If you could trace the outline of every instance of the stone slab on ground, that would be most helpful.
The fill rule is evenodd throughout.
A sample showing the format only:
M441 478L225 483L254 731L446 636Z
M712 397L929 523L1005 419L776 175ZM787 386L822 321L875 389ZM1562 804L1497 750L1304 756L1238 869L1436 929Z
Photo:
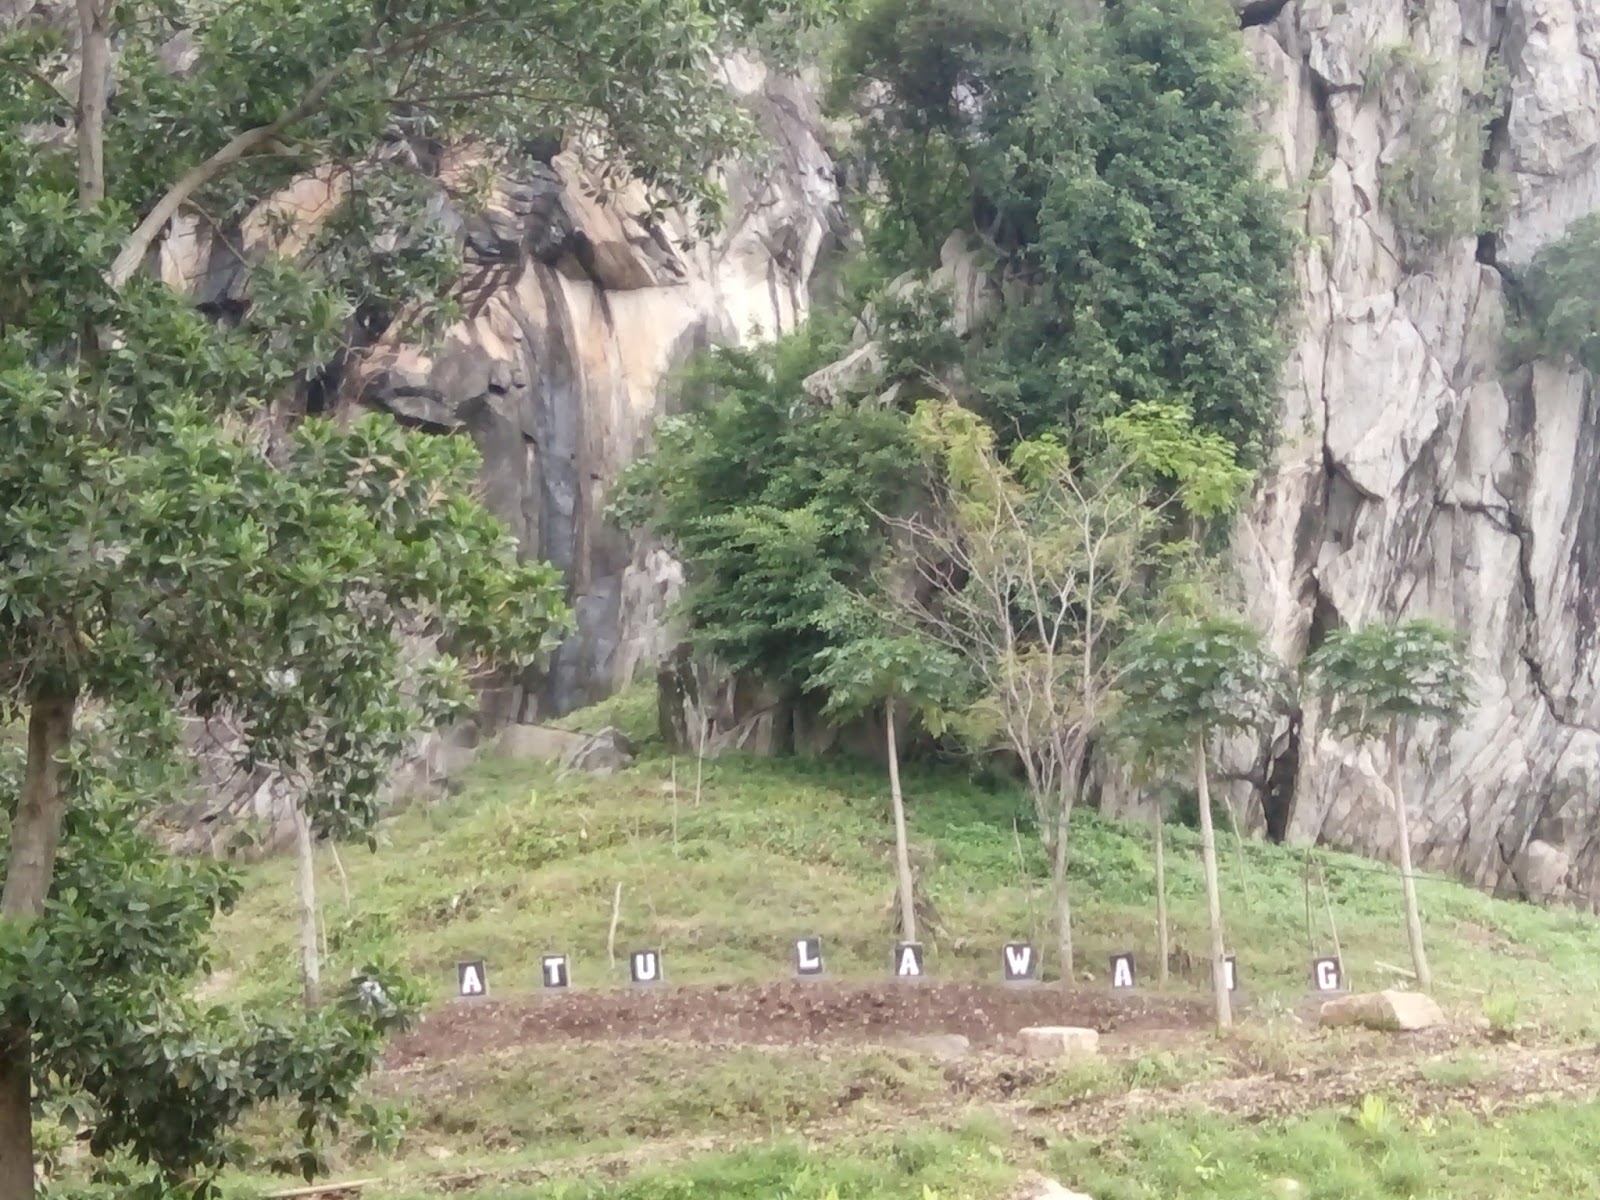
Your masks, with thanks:
M1090 1028L1065 1026L1035 1026L1021 1029L1017 1036L1023 1052L1027 1057L1050 1058L1086 1057L1099 1054L1099 1032Z
M1012 1200L1093 1200L1092 1196L1069 1189L1057 1181L1030 1171L1020 1179L1017 1191L1012 1195Z
M1358 994L1331 999L1323 1003L1320 1012L1320 1024L1325 1027L1358 1026L1389 1032L1412 1032L1432 1028L1445 1023L1445 1016L1435 1001L1423 993L1392 990Z

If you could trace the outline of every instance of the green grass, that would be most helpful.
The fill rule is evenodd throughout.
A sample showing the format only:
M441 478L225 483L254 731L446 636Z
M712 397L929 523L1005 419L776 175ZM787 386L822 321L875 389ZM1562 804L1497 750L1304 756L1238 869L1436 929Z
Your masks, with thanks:
M1307 1118L1262 1126L1239 1123L1215 1115L1196 1115L1149 1123L1108 1142L1057 1146L1048 1158L1055 1175L1102 1200L1231 1200L1272 1195L1267 1185L1285 1177L1301 1183L1304 1200L1499 1200L1511 1197L1569 1200L1600 1195L1600 1103L1540 1107L1492 1121L1461 1114L1419 1119L1375 1096L1353 1112L1321 1112Z
M1512 1111L1494 1120L1440 1109L1471 1094L1493 1114L1497 1086L1526 1043L1595 1035L1600 926L1586 914L1497 901L1466 887L1425 879L1422 900L1438 998L1459 1018L1480 1023L1487 1040L1419 1063L1408 1093L1432 1115L1413 1116L1402 1097L1372 1097L1356 1111L1302 1111L1294 1081L1368 1062L1377 1071L1397 1044L1377 1034L1308 1034L1293 1016L1309 992L1309 957L1333 949L1320 893L1313 892L1307 941L1306 851L1226 839L1221 863L1226 923L1252 1006L1229 1038L1181 1037L1088 1063L1047 1066L981 1056L953 1065L891 1047L766 1048L663 1043L532 1045L382 1073L368 1087L374 1108L333 1147L337 1175L382 1178L381 1200L459 1192L516 1200L676 1200L697 1197L775 1200L1004 1200L1022 1170L1038 1169L1101 1200L1238 1200L1271 1196L1274 1179L1296 1179L1306 1200L1486 1200L1523 1195L1572 1200L1600 1194L1600 1106L1580 1103ZM451 798L405 810L384 824L377 853L345 847L342 874L325 852L320 881L331 979L375 959L399 963L449 996L457 959L485 956L495 994L534 991L540 954L567 951L577 986L622 985L628 948L660 947L670 984L786 977L793 936L821 934L834 976L885 978L893 935L890 826L880 770L868 762L729 759L708 764L696 804L693 759L667 757L649 735L654 703L635 691L573 719L575 729L618 724L642 751L636 766L613 777L559 776L551 767L486 757ZM939 920L923 933L935 976L995 979L1001 942L1021 937L1048 948L1045 864L1026 799L1015 787L982 785L956 770L912 766L904 773L919 882ZM1148 985L1154 978L1150 831L1082 812L1074 816L1071 878L1080 983L1104 985L1106 955L1132 948ZM244 900L218 927L212 998L239 1005L291 1004L297 994L293 865L274 860L248 868ZM1394 871L1380 863L1318 851L1351 984L1360 989L1391 985L1408 962ZM1197 964L1171 988L1203 994L1206 936L1196 834L1183 827L1168 830L1174 945ZM263 1168L290 1145L284 1113L259 1113L246 1131ZM1291 1099L1232 1118L1221 1098L1245 1075ZM615 970L605 960L613 894L623 884ZM286 1181L233 1177L228 1191L251 1196ZM1109 1125L1095 1114L1121 1104Z
M1246 1200L1293 1194L1308 1200L1498 1200L1523 1196L1549 1200L1590 1200L1600 1192L1600 1103L1540 1107L1492 1121L1457 1113L1421 1119L1376 1096L1355 1109L1257 1125L1199 1112L1137 1124L1113 1138L1093 1141L1056 1140L1039 1149L1034 1139L1019 1138L997 1116L977 1111L951 1127L924 1127L850 1137L821 1151L797 1138L782 1137L682 1162L642 1167L619 1181L595 1177L534 1182L485 1181L472 1193L482 1200L774 1200L985 1200L1007 1196L1022 1171L1037 1169L1100 1200ZM425 1182L384 1190L398 1200L420 1200L440 1193ZM1295 1181L1300 1190L1280 1190L1283 1180Z
M378 853L347 846L341 853L350 897L325 851L320 885L331 978L379 957L400 962L447 995L457 959L484 956L495 992L532 990L540 953L566 951L579 987L622 982L628 948L660 947L671 983L779 978L788 972L790 939L806 932L823 936L831 972L842 977L886 975L893 934L890 826L881 775L871 763L730 759L706 764L701 803L693 801L693 759L672 760L647 744L636 766L614 777L566 776L540 764L486 758L456 796L403 812L382 827ZM1046 868L1026 798L1014 788L980 786L958 772L911 767L905 777L916 867L941 927L924 933L933 975L993 979L1001 942L1022 937L1048 947ZM1600 965L1600 927L1590 915L1495 900L1462 885L1424 880L1422 902L1439 999L1459 1012L1511 1024L1588 1032ZM1268 1009L1292 1004L1309 992L1309 958L1333 950L1320 893L1313 889L1308 942L1304 851L1249 841L1221 854L1225 918L1246 991ZM1106 955L1132 948L1148 984L1154 980L1153 866L1148 831L1082 811L1074 815L1071 878L1080 981L1104 983ZM290 998L295 990L295 892L288 860L250 867L247 892L237 911L219 924L216 943L227 996L252 1003ZM1399 880L1384 864L1318 850L1351 985L1361 990L1404 982L1386 966L1409 963L1399 912ZM1173 943L1195 964L1175 989L1204 990L1206 941L1197 836L1179 826L1168 830ZM649 714L630 692L575 723L593 726L617 720L637 738ZM617 883L623 884L615 970L607 965L605 942Z

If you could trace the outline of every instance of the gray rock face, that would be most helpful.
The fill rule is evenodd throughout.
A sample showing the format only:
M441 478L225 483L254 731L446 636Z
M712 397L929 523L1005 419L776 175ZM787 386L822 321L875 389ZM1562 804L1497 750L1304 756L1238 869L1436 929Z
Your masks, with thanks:
M1600 891L1600 709L1595 599L1600 582L1600 390L1587 375L1555 362L1508 372L1501 357L1509 278L1579 217L1600 207L1600 9L1583 0L1293 0L1285 5L1245 4L1247 43L1270 89L1260 121L1269 135L1269 161L1303 202L1307 243L1297 265L1302 302L1284 382L1281 452L1236 537L1237 569L1253 616L1292 663L1331 626L1430 614L1464 630L1472 640L1479 705L1459 731L1417 730L1401 748L1418 864L1506 891L1548 892L1565 879L1571 897L1592 905ZM1267 749L1240 747L1227 765L1236 806L1273 835L1392 857L1396 843L1383 750L1354 747L1325 735L1314 707ZM1480 238L1471 224L1422 237L1417 224L1447 225L1439 193L1472 216L1486 177L1506 195L1497 234ZM1421 162L1443 162L1430 208L1407 196L1402 181ZM1465 135L1486 121L1482 145Z
M820 118L806 85L737 60L725 68L730 84L755 111L767 136L767 159L732 165L723 180L732 201L732 219L717 239L696 244L682 216L653 220L636 185L607 193L564 154L499 184L484 211L468 216L446 215L459 229L473 271L466 283L466 318L435 349L393 345L378 356L356 387L364 402L420 427L467 433L484 455L484 498L510 525L528 555L549 560L564 570L579 630L557 653L549 670L522 679L520 693L505 698L505 716L525 722L557 716L615 691L664 657L662 617L682 578L678 565L657 548L624 539L601 519L609 491L621 469L647 445L651 426L664 411L668 373L707 343L769 337L792 329L809 311L808 287L819 260L845 229L833 164L820 141Z

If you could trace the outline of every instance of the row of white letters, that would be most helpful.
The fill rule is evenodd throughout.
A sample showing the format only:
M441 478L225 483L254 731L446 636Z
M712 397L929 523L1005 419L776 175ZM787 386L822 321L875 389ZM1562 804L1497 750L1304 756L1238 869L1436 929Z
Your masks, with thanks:
M1026 943L1008 943L1001 948L1001 981L1012 985L1037 982L1038 957L1033 946ZM824 974L823 949L820 937L806 937L795 940L793 957L796 976L813 979ZM659 950L634 950L629 956L630 978L635 985L651 985L664 981L663 959ZM921 943L896 943L891 966L896 979L916 979L924 976L924 951ZM488 968L484 959L457 963L458 993L461 997L481 997L488 994ZM1312 984L1317 992L1331 993L1343 990L1342 966L1337 958L1317 958L1312 963ZM570 987L569 959L565 954L545 955L541 961L541 984L546 989L562 990ZM1121 952L1109 958L1109 977L1111 990L1126 991L1136 988L1135 955ZM1235 958L1224 958L1224 970L1229 991L1236 991L1240 985Z

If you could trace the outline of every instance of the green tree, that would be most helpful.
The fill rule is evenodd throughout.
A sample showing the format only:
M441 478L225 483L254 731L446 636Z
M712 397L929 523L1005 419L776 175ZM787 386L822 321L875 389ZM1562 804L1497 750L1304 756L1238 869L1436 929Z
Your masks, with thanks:
M1211 0L1123 0L1115 5L1063 4L1050 0L878 0L854 29L842 61L840 89L863 103L869 153L877 146L886 193L881 221L897 244L917 230L928 258L953 228L964 227L984 241L1026 302L1007 304L976 338L963 371L986 416L1007 441L1057 429L1079 437L1128 405L1150 401L1182 405L1199 428L1221 434L1252 470L1264 463L1276 426L1277 384L1283 353L1281 315L1290 306L1292 239L1285 196L1263 177L1250 109L1261 86L1241 43L1234 11ZM965 204L949 199L952 180L965 184Z
M1181 409L1148 404L1104 424L1099 444L1075 463L1060 440L1050 436L1016 444L1007 460L996 451L994 432L974 413L948 401L921 404L912 420L913 435L928 461L930 500L908 516L887 518L894 551L881 601L892 622L935 641L961 662L978 697L963 716L967 736L981 744L1006 744L1019 759L1051 863L1057 950L1064 975L1074 968L1067 877L1069 816L1081 793L1088 756L1111 707L1119 668L1115 650L1159 582L1171 550L1160 542L1161 519L1167 506L1209 516L1234 499L1242 474L1221 437L1196 432ZM1157 501L1146 479L1177 478L1177 490L1167 501Z
M1562 238L1542 249L1523 273L1516 290L1522 302L1522 323L1512 334L1512 348L1525 354L1572 360L1591 372L1600 372L1600 285L1600 214L1593 214L1575 221Z
M812 686L828 697L824 712L833 717L851 717L882 707L896 851L896 873L902 935L909 941L917 941L914 886L900 777L897 723L899 714L918 715L937 728L963 685L961 662L945 648L916 634L894 636L889 625L863 605L846 600L824 618L842 640L818 652Z
M1457 722L1470 705L1469 669L1461 635L1430 620L1417 619L1394 624L1371 624L1362 628L1334 630L1305 663L1308 676L1327 699L1329 725L1336 733L1362 742L1386 739L1389 764L1389 786L1395 813L1407 935L1418 984L1423 989L1431 988L1431 973L1426 956L1412 861L1409 825L1403 790L1403 759L1399 749L1402 730L1407 722L1433 721L1448 727Z
M804 330L775 344L749 349L720 347L700 361L685 380L686 415L658 424L653 452L629 467L614 494L610 515L625 527L644 528L667 540L688 570L680 607L694 651L798 693L809 688L819 654L838 641L825 617L841 589L860 590L868 580L884 534L874 512L897 510L908 490L907 462L914 458L900 414L869 403L820 404L804 394L802 380L827 359L828 350L818 348L819 330Z
M1258 632L1239 621L1212 617L1182 619L1149 627L1127 641L1121 651L1120 704L1116 731L1125 751L1137 763L1190 761L1198 801L1211 947L1211 968L1217 1023L1224 1029L1233 1023L1225 968L1226 940L1222 917L1207 763L1208 745L1214 736L1255 732L1268 728L1284 706L1285 682L1282 665L1263 645Z
M633 3L297 3L257 0L211 6L81 0L71 34L41 17L0 31L0 507L0 705L27 725L25 764L7 812L7 865L0 901L8 1000L0 1026L0 1195L30 1195L30 1086L37 1077L92 1090L105 1113L137 1105L141 1118L99 1123L96 1149L128 1148L174 1175L219 1163L228 1152L220 1135L257 1093L222 1087L277 1067L279 1088L321 1102L337 1093L318 1082L371 1058L323 1039L321 1020L216 1046L185 1038L179 1012L154 1057L165 1081L137 1100L86 1050L142 1044L137 1003L100 1009L120 1033L45 1023L33 965L59 945L50 919L59 849L78 812L65 773L80 715L108 702L145 716L171 707L236 716L248 757L303 781L305 810L324 833L365 830L387 762L417 726L461 712L474 664L528 662L560 624L559 586L549 567L519 563L506 531L469 497L476 459L464 443L410 437L374 418L350 424L307 423L284 439L262 415L340 351L355 312L383 323L429 311L445 314L454 253L426 211L440 190L402 169L393 143L476 143L494 166L556 136L624 156L661 200L685 200L714 215L705 169L750 127L713 85L709 59L768 20L803 24L811 7L710 0L640 11ZM253 262L243 316L216 327L140 271L172 218L190 212L223 232L286 182L324 171L344 200L306 245L305 262ZM445 655L414 665L401 651L407 629L442 641ZM122 960L130 972L166 969L149 953Z
M278 1100L298 1108L303 1138L299 1167L308 1174L321 1166L320 1134L336 1129L389 1031L402 1023L421 995L381 964L362 969L316 1016L287 1023L267 1014L202 1009L191 997L192 985L206 967L212 917L236 898L240 885L232 870L215 862L170 856L147 832L151 804L185 798L192 782L182 766L180 728L169 708L141 711L114 704L83 719L60 768L69 803L51 893L31 925L0 924L0 1013L9 1025L24 1013L31 1029L39 1104L70 1129L81 1130L106 1182L130 1197L167 1195L164 1184L241 1154L227 1137L229 1127L253 1108ZM13 743L0 750L0 795L15 796L24 772L25 746ZM33 1171L24 1145L19 1163Z

